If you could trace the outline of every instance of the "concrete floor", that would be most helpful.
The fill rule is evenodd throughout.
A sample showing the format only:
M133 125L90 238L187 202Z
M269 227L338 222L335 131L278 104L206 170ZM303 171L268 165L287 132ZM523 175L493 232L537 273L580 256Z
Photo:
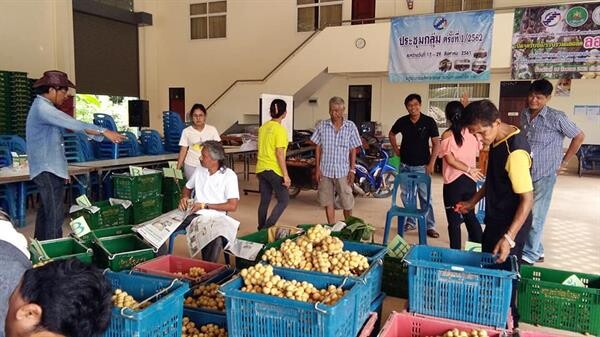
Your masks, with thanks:
M598 241L600 234L600 177L596 176L579 177L574 175L561 175L557 182L544 232L545 262L539 266L589 273L600 274L600 245ZM322 223L326 221L324 212L317 204L316 191L301 191L295 199L291 200L287 209L280 220L280 224L293 225L308 223ZM392 199L357 198L353 214L376 226L376 242L382 241L385 216ZM258 194L252 193L245 195L241 191L241 202L238 210L230 215L241 222L239 234L242 235L256 231L257 210L259 199ZM442 178L437 174L432 181L433 203L440 239L427 239L430 245L448 247L447 223L442 202ZM391 311L401 311L405 304L404 300L388 297L384 302L382 315L385 321ZM175 255L187 256L187 249L182 236L176 242ZM28 214L28 226L22 229L29 238L33 233L34 213ZM249 182L240 181L240 188L256 188L257 184L255 179L252 175ZM417 231L410 231L405 236L410 243L418 242ZM522 328L543 331L553 331L550 329L532 327L524 324ZM338 219L342 218L341 210L336 214ZM559 331L565 336L571 333Z

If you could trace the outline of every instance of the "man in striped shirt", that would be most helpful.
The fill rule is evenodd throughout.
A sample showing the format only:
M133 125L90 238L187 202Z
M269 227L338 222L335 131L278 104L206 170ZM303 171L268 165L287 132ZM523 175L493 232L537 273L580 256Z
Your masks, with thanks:
M335 224L335 211L334 202L336 192L339 196L345 219L351 215L354 202L352 187L355 175L356 148L361 146L360 136L354 123L344 119L345 103L341 97L332 97L329 102L329 108L330 120L325 120L319 123L311 139L317 146L316 151L316 179L319 185L318 194L320 205L325 208L328 223Z
M551 200L553 188L555 184L558 170L565 167L570 159L574 156L584 140L585 135L573 122L569 120L564 112L551 108L546 105L550 99L554 87L547 79L541 79L533 82L530 87L527 100L528 106L521 114L521 124L530 144L533 163L532 168L532 175L534 190L533 221L531 229L523 251L523 261L529 263L544 262L544 251L542 241L543 228ZM563 157L563 142L565 137L572 139L566 153Z

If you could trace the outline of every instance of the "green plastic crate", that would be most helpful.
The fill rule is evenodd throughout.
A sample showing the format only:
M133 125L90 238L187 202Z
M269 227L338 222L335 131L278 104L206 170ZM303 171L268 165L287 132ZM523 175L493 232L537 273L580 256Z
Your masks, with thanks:
M97 258L96 263L101 268L108 268L114 271L119 271L131 268L145 261L152 259L156 256L156 252L154 248L140 239L139 237L133 234L120 235L101 238L96 239Z
M149 197L142 200L133 202L132 207L132 221L131 223L135 225L155 218L162 215L163 205L163 195Z
M85 244L92 245L95 239L97 239L112 236L127 234L134 234L133 230L131 225L126 225L122 226L118 226L102 228L94 230L79 239Z
M600 336L600 275L588 274L523 265L520 270L521 278L518 293L518 307L521 321L523 322L572 331ZM571 275L576 275L587 287L570 286L561 284Z
M35 264L39 262L62 259L76 258L85 263L90 264L92 263L93 254L93 250L87 247L77 240L70 237L66 237L64 238L41 241L33 240L29 247L29 250L31 254L31 261Z
M383 267L382 288L381 290L389 296L408 299L408 265L402 260L404 259L385 255L383 262Z
M178 208L181 197L181 192L185 186L185 180L177 180L177 182L172 178L164 177L162 184L162 192L164 197L163 204L163 213L165 213L177 208ZM179 189L176 185L179 184Z
M257 255L256 260L248 260L238 257L235 258L236 269L240 270L254 265L260 261L265 251L271 248L279 248L284 241L288 239L293 239L299 236L301 234L294 234L288 237L280 239L271 243L268 243L268 229L264 229L257 232L252 233L238 238L239 240L243 240L258 243L265 244L261 250Z
M115 198L125 199L133 201L138 201L153 196L161 195L162 179L162 172L157 172L132 177L128 173L122 174L113 174L112 177Z
M71 214L73 219L83 216L91 230L108 227L128 225L130 222L130 211L131 207L125 208L120 205L113 205L111 206L109 201L101 201L93 203L93 206L100 208L100 211L93 213L88 209L82 209Z

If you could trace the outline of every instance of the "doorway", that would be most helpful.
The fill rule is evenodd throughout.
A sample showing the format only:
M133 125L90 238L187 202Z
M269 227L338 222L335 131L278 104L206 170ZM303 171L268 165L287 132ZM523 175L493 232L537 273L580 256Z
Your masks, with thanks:
M502 121L520 128L520 113L527 105L527 99L530 83L530 81L501 81L500 86L500 92L499 107L500 117Z
M186 122L185 104L185 88L169 88L169 111L178 112L182 120L182 121Z
M352 24L363 24L374 23L375 13L375 4L376 0L352 0Z
M371 121L371 107L372 85L349 85L348 119L352 121L359 127L363 121L364 122Z

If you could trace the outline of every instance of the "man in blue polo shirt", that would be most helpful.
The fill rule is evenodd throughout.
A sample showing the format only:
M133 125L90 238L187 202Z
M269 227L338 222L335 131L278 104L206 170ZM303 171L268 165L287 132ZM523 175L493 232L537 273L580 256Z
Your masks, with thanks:
M532 175L534 190L533 220L531 229L523 250L523 261L531 264L544 261L544 251L542 241L543 230L544 224L550 204L553 190L556 181L558 169L566 167L569 159L573 158L583 142L585 137L584 133L571 121L567 117L565 113L547 106L553 90L553 86L547 79L542 79L532 82L527 100L528 106L521 114L521 124L531 148L531 154L533 162L532 169ZM563 142L565 137L572 139L565 154L563 156Z
M116 132L110 131L96 125L78 121L57 108L70 96L69 88L76 88L64 72L54 70L44 72L43 76L32 85L37 95L33 102L28 114L26 122L26 136L30 178L38 188L41 204L37 212L35 231L34 237L39 240L53 239L62 237L62 226L64 219L63 203L65 182L69 177L64 149L63 133L65 129L85 133L95 140L102 141L105 137L112 142L119 143L127 138Z

